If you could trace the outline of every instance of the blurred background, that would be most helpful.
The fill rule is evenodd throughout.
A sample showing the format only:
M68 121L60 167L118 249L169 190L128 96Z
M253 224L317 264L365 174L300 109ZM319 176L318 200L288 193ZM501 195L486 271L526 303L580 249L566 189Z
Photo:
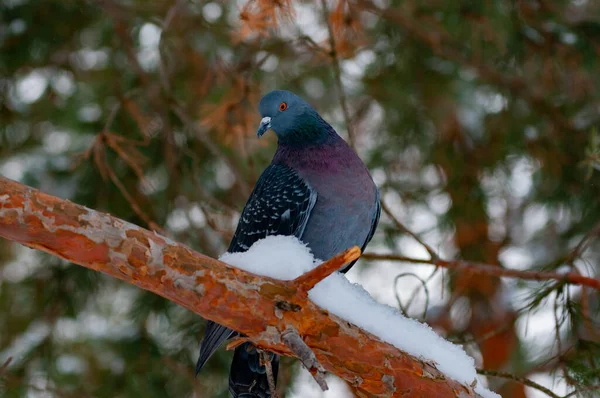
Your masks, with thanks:
M592 0L514 0L510 1L372 0L275 1L1 0L0 5L0 174L42 190L158 231L213 257L224 252L252 186L273 155L277 140L273 133L256 140L259 97L274 88L293 90L308 101L357 149L381 190L384 207L381 223L367 251L428 260L428 249L404 231L404 225L444 259L461 259L519 270L571 271L599 278L600 183L600 2ZM95 272L0 239L0 397L225 397L231 352L220 350L195 380L193 372L204 320L164 299ZM552 280L534 281L468 273L405 262L375 260L366 256L348 275L378 299L432 325L443 336L462 345L481 368L532 379L558 396L597 396L600 383L600 291ZM323 394L296 361L286 357L280 371L278 386L285 397L351 397L345 383L331 375L329 392ZM502 377L488 377L489 386L506 397L544 397L546 393Z

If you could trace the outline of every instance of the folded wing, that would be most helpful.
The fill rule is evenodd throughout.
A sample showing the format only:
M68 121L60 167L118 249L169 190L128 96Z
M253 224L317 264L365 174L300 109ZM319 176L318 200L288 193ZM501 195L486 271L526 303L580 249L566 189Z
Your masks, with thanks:
M278 164L271 164L263 173L259 179L241 215L236 231L227 252L242 252L247 250L257 241L270 235L293 235L301 239L311 212L317 200L317 193L293 170L286 166ZM199 357L196 368L196 375L205 363L225 340L235 335L234 331L208 320L204 337L201 344Z

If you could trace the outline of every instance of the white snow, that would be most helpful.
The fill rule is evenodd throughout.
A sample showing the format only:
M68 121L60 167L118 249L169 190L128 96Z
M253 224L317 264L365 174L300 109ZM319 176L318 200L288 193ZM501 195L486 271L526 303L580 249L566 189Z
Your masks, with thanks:
M322 261L315 260L309 248L295 237L278 235L279 236L269 236L254 243L247 252L237 253L225 253L218 259L226 263L255 274L270 277L281 280L292 280L312 269Z
M418 358L434 363L436 368L452 379L466 385L472 385L473 381L477 380L475 391L485 398L494 398L500 396L484 388L476 373L473 358L469 357L462 348L449 342L438 335L427 325L406 317L393 307L377 303L359 284L352 284L341 273L335 273L316 285L309 293L309 298L319 306L406 352ZM323 262L314 258L308 247L293 236L270 236L256 242L246 253L225 253L219 260L236 267L260 275L282 280L292 280Z

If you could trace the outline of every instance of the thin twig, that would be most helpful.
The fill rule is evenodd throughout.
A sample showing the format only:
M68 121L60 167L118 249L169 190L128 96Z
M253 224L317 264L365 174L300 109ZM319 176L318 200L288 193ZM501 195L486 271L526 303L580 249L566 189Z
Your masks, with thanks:
M136 147L131 144L135 143L118 135L108 132L103 132L104 138L103 142L114 151L115 151L120 158L132 169L142 184L148 184L141 165L146 162L146 158L138 151ZM126 148L122 147L122 143L126 145Z
M281 338L286 345L302 363L311 374L323 391L329 390L325 379L325 370L321 364L318 361L313 351L307 346L298 333L293 327L288 327L282 334Z
M105 124L102 131L104 132L108 132L121 106L121 102L116 102L113 106L105 122Z
M422 240L420 237L406 227L393 213L389 207L384 200L381 200L381 206L384 211L390 218L393 222L396 227L402 232L409 235L425 248L430 256L432 261L439 259L439 257L433 248Z
M556 398L563 398L556 394L547 388L529 379L509 373L485 369L477 369L477 373L483 375L508 379L515 381L538 390L546 394L551 397Z
M162 30L158 46L159 50L159 55L158 60L160 80L163 87L167 92L171 92L171 86L168 74L167 69L163 55L164 49L164 42L163 40L172 23L176 16L183 8L187 2L186 0L177 0L174 5L170 7L162 23Z
M565 262L567 264L572 265L575 260L581 256L586 249L589 243L594 236L600 235L600 222L596 223L586 234L577 245L569 255Z
M416 288L415 288L408 301L406 306L407 310L409 309L412 304L412 303L423 286L425 288L427 296L427 300L430 300L429 299L429 293L426 288L426 286L421 285ZM437 273L440 269L439 267L435 267L431 274L424 280L425 285L426 284L433 279L433 278ZM427 305L426 305L424 314L423 315L423 319L425 318L426 312L427 311L428 301L427 301ZM443 297L443 293L442 291L442 295Z
M329 11L327 5L326 0L321 0L321 3L329 35L330 51L329 55L330 55L332 62L335 81L337 88L340 102L348 134L348 138L350 146L355 149L356 140L352 122L347 104L347 99L343 85L342 78L342 73L338 57L333 29L329 20Z
M403 306L400 297L396 288L397 283L400 278L407 276L413 276L421 282L421 286L424 288L426 295L426 299L422 316L422 319L425 320L429 303L429 291L427 287L427 282L414 273L410 272L406 272L396 276L394 280L394 288L396 299L398 303L400 311L405 315L408 316L408 310L412 302L412 296L406 306Z
M1 367L0 365L0 376L4 373L12 361L13 357L8 357L7 359Z
M73 167L78 167L82 160L87 159L93 156L97 168L103 179L109 178L117 187L134 212L153 230L166 235L166 231L161 227L148 215L143 210L134 198L125 187L109 164L106 155L106 147L110 148L134 171L140 182L144 183L146 181L141 166L131 157L143 157L134 147L128 148L128 153L120 146L119 142L131 143L135 142L104 130L97 135L92 144L80 157L74 164ZM105 127L109 126L119 107L115 106L110 115Z
M158 232L164 235L167 235L166 231L155 222L150 216L146 214L138 204L134 198L127 190L123 184L114 172L111 167L107 167L106 171L111 180L117 187L123 196L130 205L131 209L153 230Z
M71 167L71 170L75 170L82 162L90 157L96 148L96 145L100 145L102 140L104 139L104 134L108 132L121 106L121 102L118 102L113 105L102 130L92 141L91 145L82 153L75 155L75 159Z
M271 358L269 358L269 352L262 350L260 350L261 363L265 366L267 378L268 383L272 398L279 398L279 395L276 390L276 386L272 368Z
M118 37L134 72L140 79L145 87L151 82L150 77L143 68L137 58L135 51L135 46L132 39L129 34L129 27L126 23L126 17L120 13L121 8L117 1L110 0L102 0L99 3L107 14L109 15L113 22L114 31Z
M588 286L600 290L600 279L583 276L575 272L561 273L542 271L533 271L510 269L488 264L462 260L445 260L441 259L429 260L420 259L392 254L364 253L361 258L368 260L381 260L405 262L417 264L428 264L454 270L490 275L499 277L520 278L518 279L541 281L554 280L570 284Z
M562 340L561 336L560 329L566 320L566 316L563 312L559 317L559 300L561 297L561 292L559 291L553 305L553 312L555 323L554 332L555 330L555 338L557 346L557 350L559 354L563 352ZM558 364L563 374L565 380L568 385L572 386L578 384L570 376L565 362L562 355L558 355ZM567 298L569 297L565 298L565 302L571 301ZM565 290L568 292L568 289Z
M573 396L582 392L589 391L593 391L600 390L600 385L596 385L592 386L586 386L575 390L561 398L568 398Z

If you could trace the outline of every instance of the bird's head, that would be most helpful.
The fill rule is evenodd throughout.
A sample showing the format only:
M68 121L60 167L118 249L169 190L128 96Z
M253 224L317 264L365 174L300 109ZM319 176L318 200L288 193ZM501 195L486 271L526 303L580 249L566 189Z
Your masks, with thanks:
M329 135L334 134L333 130L308 103L293 93L285 90L274 90L264 96L259 103L259 111L262 117L257 133L259 139L267 130L272 129L278 137L280 143L291 144L309 144L322 143Z

